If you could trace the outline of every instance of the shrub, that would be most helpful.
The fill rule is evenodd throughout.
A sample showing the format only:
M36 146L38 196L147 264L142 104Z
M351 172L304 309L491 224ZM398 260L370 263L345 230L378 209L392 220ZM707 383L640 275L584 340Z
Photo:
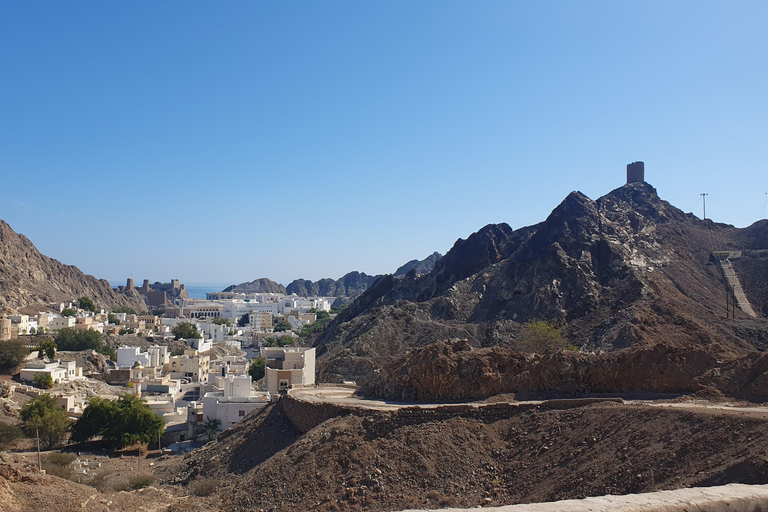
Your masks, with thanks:
M204 479L202 480L198 480L194 482L190 485L191 490L194 495L200 497L205 497L210 495L214 492L221 486L222 482L217 479Z
M14 441L22 437L23 433L19 427L0 422L0 450L5 450L12 445Z
M52 475L66 479L71 478L73 471L72 463L76 457L73 453L65 453L55 452L47 455L42 459L42 469L46 471L46 474Z
M261 379L265 376L265 358L261 357L253 358L251 365L249 369L249 373L252 377L252 381L255 382Z
M11 370L16 368L30 352L21 342L11 341L0 343L0 370Z
M93 300L88 297L84 296L78 299L78 304L81 309L93 312L97 312L97 308Z
M202 337L195 326L190 323L186 322L182 322L174 327L171 331L174 335L176 339L197 339Z
M50 374L44 373L34 374L33 379L37 387L43 389L49 389L54 386L54 382Z
M46 455L46 462L54 465L63 466L67 466L76 460L76 455L72 453L54 452Z
M146 487L151 486L155 481L155 477L150 474L141 474L129 477L128 481L131 489L136 490Z
M544 353L554 352L566 349L574 349L562 335L560 328L553 324L545 321L532 320L523 325L523 329L518 338L518 348L523 351L527 352Z

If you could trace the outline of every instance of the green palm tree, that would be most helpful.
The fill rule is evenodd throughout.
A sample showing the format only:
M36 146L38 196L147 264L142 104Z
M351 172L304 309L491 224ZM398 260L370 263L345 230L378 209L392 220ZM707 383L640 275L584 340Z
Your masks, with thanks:
M214 439L217 433L222 431L221 426L221 421L217 419L206 417L206 418L202 425L202 430L206 435L209 441Z

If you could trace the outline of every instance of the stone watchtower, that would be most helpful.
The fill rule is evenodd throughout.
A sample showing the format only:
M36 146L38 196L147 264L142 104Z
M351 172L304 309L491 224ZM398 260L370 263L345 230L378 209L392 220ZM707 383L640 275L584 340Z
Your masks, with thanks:
M134 289L134 281L132 278L128 278L127 280L125 289L128 291L133 291Z
M627 184L636 182L643 183L644 181L644 162L640 161L636 161L629 164L627 164Z

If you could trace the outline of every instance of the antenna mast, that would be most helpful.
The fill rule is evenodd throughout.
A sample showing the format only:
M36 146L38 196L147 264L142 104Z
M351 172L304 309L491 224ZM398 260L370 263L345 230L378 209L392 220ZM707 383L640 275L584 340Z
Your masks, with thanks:
M700 195L702 196L703 202L703 220L706 220L706 196L708 196L708 193L701 193Z

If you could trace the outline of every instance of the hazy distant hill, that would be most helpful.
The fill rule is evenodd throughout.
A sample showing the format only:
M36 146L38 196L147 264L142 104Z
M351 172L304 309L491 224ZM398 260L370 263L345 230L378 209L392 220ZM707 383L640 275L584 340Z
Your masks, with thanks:
M337 280L326 278L313 282L309 280L301 279L294 280L286 287L288 294L295 293L301 296L316 296L336 297L336 305L350 303L364 292L383 275L371 276L360 272L354 271L346 274L341 278ZM436 261L442 256L436 252L422 260L412 260L397 269L394 275L400 277L413 270L418 274L427 273L432 270Z
M37 309L54 302L70 301L82 296L87 296L94 300L97 306L108 307L129 306L139 311L146 310L146 304L137 292L122 294L114 292L108 282L83 273L75 266L63 264L40 253L28 238L17 233L5 222L0 219L0 305L16 310L27 307Z
M513 347L522 324L532 319L559 323L571 343L587 350L606 350L662 344L679 347L703 347L718 354L731 355L768 348L768 235L768 221L761 221L743 229L699 219L683 212L659 198L654 188L646 183L632 183L619 188L595 201L574 191L542 223L514 230L506 224L488 225L464 240L459 239L448 253L436 262L431 273L411 278L382 277L327 327L317 341L321 377L365 381L391 360L417 347L453 338L467 338L473 347ZM731 262L758 317L753 318L737 307L735 320L725 320L727 289L719 267L711 257L711 251L733 251Z
M250 293L279 293L286 294L286 288L282 285L267 278L260 278L253 281L242 283L238 285L232 285L224 289L223 292L232 292L249 294Z

